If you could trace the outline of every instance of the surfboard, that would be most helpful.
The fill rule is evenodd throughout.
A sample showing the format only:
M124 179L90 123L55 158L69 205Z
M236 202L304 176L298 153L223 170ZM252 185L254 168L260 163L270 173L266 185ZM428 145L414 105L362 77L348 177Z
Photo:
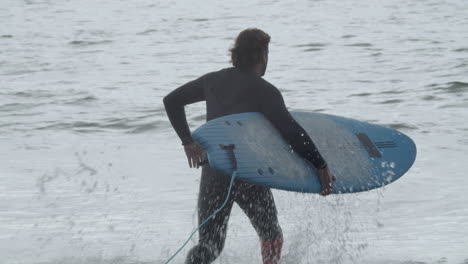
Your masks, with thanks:
M394 129L352 119L328 114L304 112L292 112L293 117L307 132L328 164L330 171L338 179L334 183L333 193L351 193L367 191L384 186L398 179L409 170L416 158L416 145L408 136ZM209 165L217 170L230 175L233 171L234 165L229 153L223 146L234 145L234 152L237 163L237 177L245 181L277 189L300 192L313 193L318 193L322 190L318 174L315 168L296 153L291 148L269 121L260 113L241 113L211 120L194 131L192 136L207 152Z

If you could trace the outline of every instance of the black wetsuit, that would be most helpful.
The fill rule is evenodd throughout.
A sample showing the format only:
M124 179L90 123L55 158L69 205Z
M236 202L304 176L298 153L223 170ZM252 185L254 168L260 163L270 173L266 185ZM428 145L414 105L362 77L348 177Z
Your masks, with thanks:
M327 165L310 138L301 126L295 121L286 108L280 91L267 81L251 72L240 71L236 68L228 68L215 72L209 73L178 88L164 98L164 102L168 116L176 132L181 139L184 145L193 141L187 122L184 109L185 105L201 101L206 101L208 121L222 116L245 112L261 112L274 126L293 149L317 168L321 168ZM246 214L262 240L274 240L282 237L281 229L278 222L276 209L271 189L244 182L240 180L235 180L230 199L226 207L204 226L199 230L199 244L190 251L186 263L211 263L220 253L224 245L228 220L233 203L236 202ZM221 206L227 194L230 176L218 172L207 165L202 167L202 172L198 202L198 217L200 222Z

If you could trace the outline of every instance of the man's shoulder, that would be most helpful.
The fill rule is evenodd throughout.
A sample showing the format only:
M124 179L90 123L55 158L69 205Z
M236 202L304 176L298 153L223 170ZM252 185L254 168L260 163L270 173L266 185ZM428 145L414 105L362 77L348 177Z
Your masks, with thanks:
M268 81L261 77L259 77L258 80L261 85L258 85L261 87L262 91L262 92L271 93L278 93L280 92L278 88Z
M206 80L215 80L238 79L243 79L242 83L244 83L250 86L254 86L255 87L263 92L271 92L275 93L279 91L275 86L263 78L259 76L252 74L247 74L239 70L234 67L230 67L226 68L223 68L219 70L215 71L209 72L202 76Z
M230 68L224 68L216 71L212 71L205 74L200 77L200 79L205 79L205 80L209 79L213 80L214 79L218 79L224 76L226 76L233 70Z

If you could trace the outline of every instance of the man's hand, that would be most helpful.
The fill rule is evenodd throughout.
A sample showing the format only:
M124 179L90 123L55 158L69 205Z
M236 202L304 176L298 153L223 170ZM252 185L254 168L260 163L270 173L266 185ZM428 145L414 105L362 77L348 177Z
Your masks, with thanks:
M196 142L195 141L184 146L184 149L187 156L190 168L198 168L206 162L207 157L206 153L202 147Z
M320 195L326 196L327 195L331 194L333 189L333 182L336 181L336 177L330 173L328 167L326 167L322 169L317 170L319 175L322 188Z

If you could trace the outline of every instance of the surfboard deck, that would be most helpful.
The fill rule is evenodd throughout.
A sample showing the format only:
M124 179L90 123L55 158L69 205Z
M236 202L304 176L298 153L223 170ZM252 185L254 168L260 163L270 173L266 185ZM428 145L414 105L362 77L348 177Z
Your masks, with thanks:
M333 193L350 193L366 191L384 186L396 180L409 170L416 158L416 146L410 138L399 131L381 126L351 119L327 114L304 112L291 112L293 116L307 132L328 164L331 173L335 175L337 179L334 183ZM291 191L311 193L319 193L322 189L316 169L301 157L295 153L269 121L261 113L241 113L211 120L194 131L192 137L206 150L210 166L229 175L233 172L233 165L228 152L219 146L235 144L234 152L237 162L237 177L243 180L268 187Z

